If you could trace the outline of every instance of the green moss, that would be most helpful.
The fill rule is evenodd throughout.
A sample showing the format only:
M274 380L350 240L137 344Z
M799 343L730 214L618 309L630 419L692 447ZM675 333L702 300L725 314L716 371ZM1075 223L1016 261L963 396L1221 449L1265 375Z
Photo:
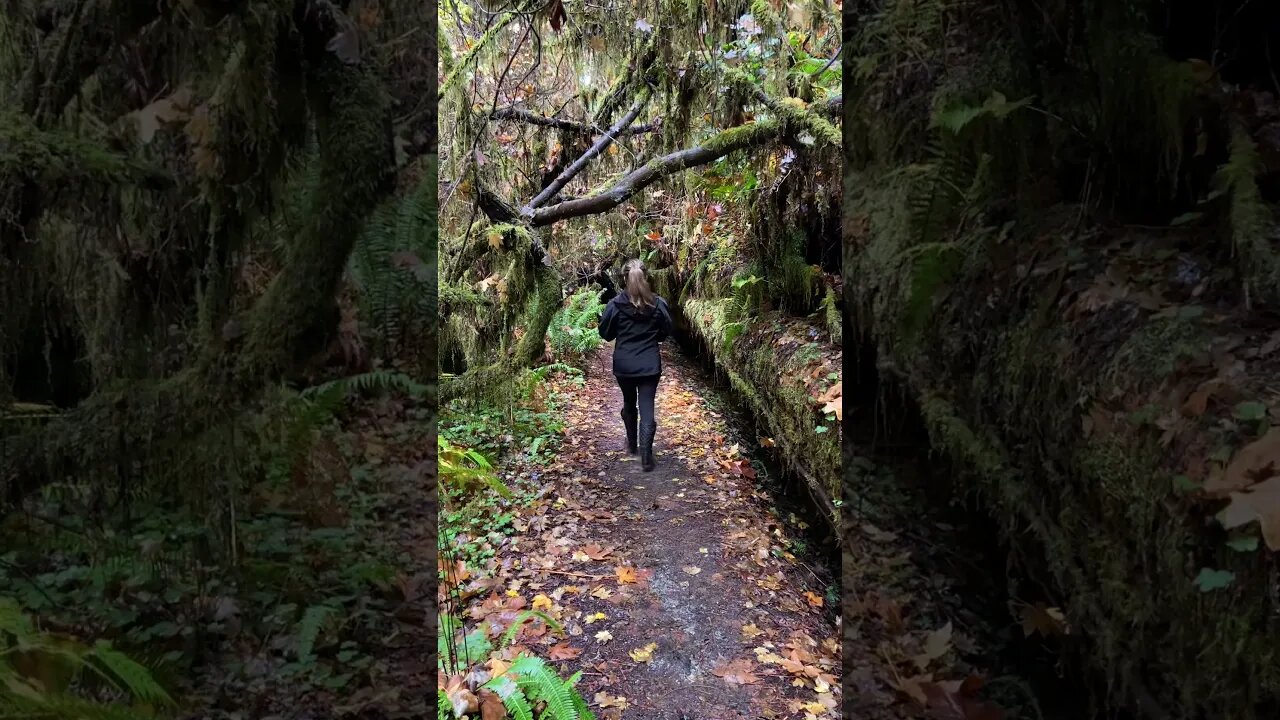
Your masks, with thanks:
M684 312L695 334L711 348L716 364L726 375L736 393L745 400L762 419L789 463L819 487L814 489L831 499L841 497L839 432L816 433L815 428L825 421L803 385L794 380L806 362L799 354L780 357L772 344L772 334L768 332L773 316L753 323L744 323L737 319L736 303L729 298L713 299L685 298ZM838 516L833 521L838 528Z
M1231 240L1245 283L1246 292L1263 304L1280 304L1280 253L1272 248L1273 243L1269 239L1269 229L1272 222L1272 210L1262 199L1257 180L1262 171L1263 165L1256 146L1247 129L1239 123L1232 123L1229 161L1218 171L1215 181L1218 190L1230 196L1229 220Z

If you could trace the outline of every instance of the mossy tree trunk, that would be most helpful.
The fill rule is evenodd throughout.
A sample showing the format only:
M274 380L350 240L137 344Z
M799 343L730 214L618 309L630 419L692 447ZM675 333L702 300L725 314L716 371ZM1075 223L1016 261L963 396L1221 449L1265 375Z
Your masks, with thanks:
M48 482L113 476L122 460L172 478L180 449L217 426L234 426L266 387L279 381L324 347L336 323L336 293L353 246L372 210L393 191L393 159L387 121L387 99L377 77L368 66L344 61L326 47L340 28L338 16L326 2L315 8L304 2L299 11L303 55L307 61L306 100L314 124L319 163L307 198L305 220L289 240L283 265L262 296L233 323L240 328L194 356L191 365L165 379L136 382L103 389L42 428L8 439L0 467L4 500L15 502Z

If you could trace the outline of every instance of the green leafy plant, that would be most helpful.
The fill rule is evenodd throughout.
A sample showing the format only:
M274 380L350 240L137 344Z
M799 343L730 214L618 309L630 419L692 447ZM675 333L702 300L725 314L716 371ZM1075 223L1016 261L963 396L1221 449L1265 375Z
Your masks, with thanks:
M516 659L506 672L485 684L484 688L494 691L501 699L513 718L520 720L533 720L535 705L542 704L544 708L536 715L541 720L594 720L594 716L576 687L582 676L581 671L564 680L541 658L526 655Z
M597 349L602 342L597 329L597 324L605 305L600 302L598 290L592 287L586 287L578 290L566 300L564 305L554 316L548 328L548 337L554 357L571 364L580 364L586 356Z
M174 702L168 693L153 677L150 671L104 641L89 646L70 639L40 632L16 602L9 598L0 598L0 718L43 718L77 720L129 720L155 717L157 709L174 706ZM106 695L115 698L109 701L97 699Z
M441 434L438 438L438 457L440 481L448 495L464 496L483 488L489 489L504 497L511 497L512 493L509 487L496 477L492 465L484 455L473 449L454 445Z

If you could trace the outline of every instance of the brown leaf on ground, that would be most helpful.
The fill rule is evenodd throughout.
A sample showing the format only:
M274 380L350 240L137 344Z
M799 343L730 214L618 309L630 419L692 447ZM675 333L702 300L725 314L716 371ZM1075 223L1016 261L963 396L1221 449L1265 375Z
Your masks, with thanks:
M760 679L752 672L756 666L749 659L738 659L723 664L713 669L713 674L732 684L756 684Z
M615 568L619 584L632 584L637 582L637 576L635 568L624 566L618 566Z
M606 708L611 708L627 709L629 705L625 697L621 696L609 696L606 692L600 691L595 694L594 701L599 707Z
M1068 627L1064 616L1061 610L1055 607L1047 607L1042 603L1023 605L1020 611L1021 623L1025 636L1028 637L1037 632L1046 637L1057 635L1064 635L1068 633Z
M927 683L931 683L933 679L932 674L926 673L926 674L896 679L891 682L892 686L900 692L913 700L921 707L926 707L928 703L928 697L922 687Z
M502 720L507 717L507 711L500 697L491 691L485 690L481 690L480 695L480 714L481 720Z
M836 399L828 402L823 406L822 411L824 413L834 413L837 420L842 420L842 402L841 398L836 398Z
M977 694L983 684L982 677L970 676L962 681L932 682L921 683L921 688L926 698L925 706L930 717L936 720L1003 720L1006 716L1005 710L996 704L980 700Z
M549 659L556 661L562 661L575 659L582 653L582 649L574 647L566 642L561 642L551 647L548 652Z
M597 544L593 544L582 548L582 551L591 559L597 561L602 561L612 553L613 549L603 547Z
M1245 446L1236 454L1223 472L1212 474L1205 482L1204 489L1207 494L1220 497L1237 490L1241 490L1280 474L1280 427L1273 427L1264 436Z
M923 653L914 658L915 664L922 670L926 669L931 662L945 655L951 646L952 624L948 621L943 627L930 633L926 638Z
M1224 528L1232 529L1257 520L1261 528L1264 541L1269 549L1273 551L1280 550L1280 474L1253 486L1246 491L1231 493L1231 503L1220 513L1219 518Z

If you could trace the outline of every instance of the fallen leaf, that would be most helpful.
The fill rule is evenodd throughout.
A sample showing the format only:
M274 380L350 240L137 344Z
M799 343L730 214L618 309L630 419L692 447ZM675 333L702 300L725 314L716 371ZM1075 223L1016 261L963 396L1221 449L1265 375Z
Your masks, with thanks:
M713 674L732 684L753 684L758 682L759 678L753 674L754 665L749 659L737 659L713 669Z
M566 642L562 642L551 647L548 652L548 656L551 660L556 661L572 660L576 658L582 653L582 649L573 647Z
M923 653L913 659L918 668L925 670L931 662L945 655L950 648L952 632L952 624L948 621L943 627L928 634L925 640Z
M692 575L696 575L701 572L701 568L694 566L683 566L682 569L686 574Z
M1260 526L1263 538L1268 548L1273 551L1280 550L1280 474L1240 492L1230 493L1231 503L1219 513L1218 518L1224 528L1230 530L1256 520Z
M836 416L837 420L842 420L842 403L840 398L830 401L823 406L822 411L824 414L828 413L832 413Z
M1006 714L1003 708L995 704L978 699L977 694L983 683L982 678L975 676L970 676L963 681L925 682L921 684L921 688L926 697L925 705L931 717L937 720L1004 720Z
M635 662L649 662L652 658L653 654L657 647L657 643L649 643L643 647L631 650L628 654Z
M823 597L810 591L806 591L803 593L810 605L817 607L822 607L824 603Z
M602 612L597 612L584 618L584 622L587 624L591 624L598 621L602 620L607 619L607 615Z
M480 720L502 720L508 717L506 708L501 698L495 692L488 690L481 690L480 695Z
M597 544L593 544L582 548L582 552L586 554L591 560L598 561L602 561L612 553L612 548L605 548Z
M615 696L611 697L606 693L601 691L596 693L593 699L598 706L603 708L607 708L611 707L626 710L629 706L625 696Z
M1211 496L1222 496L1233 491L1241 490L1280 474L1280 425L1270 429L1265 435L1244 447L1235 455L1222 473L1210 477L1204 484L1204 491Z
M1068 627L1063 612L1057 607L1047 607L1042 603L1023 605L1020 612L1022 629L1026 638L1038 632L1045 637L1068 634Z
M613 593L613 591L604 586L598 586L590 592L590 596L600 599L607 599L611 597Z
M752 623L742 627L743 636L747 639L752 639L764 633L755 623Z
M544 594L538 594L533 598L532 605L532 609L550 611L553 606L552 600Z
M637 582L636 570L634 568L626 566L618 566L615 568L619 584L632 584Z
M487 663L491 678L496 678L501 676L507 672L510 666L510 664L497 657L491 657Z
M596 633L594 637L598 642L602 643L606 643L614 638L609 631L601 631Z

